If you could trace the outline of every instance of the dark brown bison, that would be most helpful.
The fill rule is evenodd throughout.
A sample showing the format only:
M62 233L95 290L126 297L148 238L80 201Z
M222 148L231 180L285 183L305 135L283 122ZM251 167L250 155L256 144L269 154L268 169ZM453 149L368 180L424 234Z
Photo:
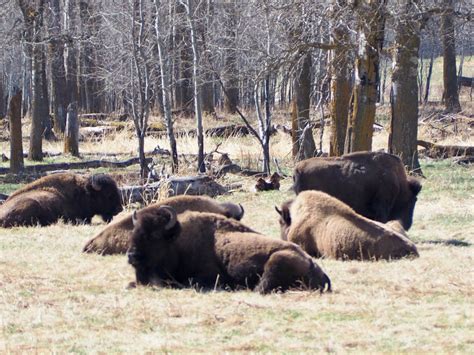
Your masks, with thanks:
M10 227L22 225L38 225L45 226L54 223L62 217L66 222L79 223L89 223L94 215L100 215L105 221L109 222L113 216L122 211L120 194L115 182L109 175L99 174L88 177L70 173L59 173L41 178L13 193L0 208L0 227Z
M132 215L130 214L125 217L107 226L89 241L88 241L82 250L89 253L99 253L103 255L107 255L125 253L129 247L130 235L133 229ZM189 210L193 211L217 213L227 217L239 220L243 217L244 211L242 206L229 202L219 202L209 197L201 196L189 196L183 195L166 199L158 203L153 204L144 208L144 211L155 209L162 205L170 205L178 214Z
M194 212L190 211L177 215L175 210L167 205L156 209L139 211L134 220L134 228L131 238L131 246L127 254L129 262L135 268L137 284L149 285L177 284L181 285L196 284L204 288L211 288L221 285L234 289L244 287L252 288L261 293L267 293L277 289L285 290L302 282L312 289L325 290L326 284L330 291L330 281L327 276L300 247L294 244L264 236L255 232L241 223L218 214Z
M391 220L400 220L407 231L412 226L414 207L422 185L415 179L407 175L401 161L397 156L382 152L357 152L339 157L319 158L313 158L302 161L297 164L294 171L294 190L297 194L305 190L317 190L325 192L345 202L357 212L368 218L384 223Z
M410 256L418 257L416 245L408 239L405 233L398 232L401 228L400 224L391 221L386 225L379 222L373 221L358 214L347 205L335 198L325 193L318 191L303 191L294 200L288 201L282 205L281 210L277 209L280 216L282 239L291 241L299 245L309 254L316 257L326 257L347 260L362 260L395 259Z

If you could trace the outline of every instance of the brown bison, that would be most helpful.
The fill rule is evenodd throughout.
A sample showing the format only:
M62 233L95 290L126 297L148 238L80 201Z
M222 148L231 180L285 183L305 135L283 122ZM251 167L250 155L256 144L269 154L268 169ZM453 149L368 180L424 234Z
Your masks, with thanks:
M41 178L13 193L0 208L0 227L10 227L24 225L38 225L45 226L54 223L62 217L66 222L79 223L89 223L94 215L100 215L105 221L109 222L113 216L122 211L120 194L115 182L109 175L99 174L88 177L70 173L59 173Z
M107 255L124 253L128 250L130 235L133 229L132 217L130 213L129 215L107 226L98 234L94 237L84 246L83 251L90 253L99 253L103 255ZM227 217L239 220L243 217L244 211L242 206L228 202L219 202L211 198L203 196L189 196L183 195L181 196L172 197L160 202L144 208L143 210L152 210L157 208L162 205L168 205L174 208L177 213L181 213L189 210L193 211L217 213Z
M134 227L131 237L131 245L128 253L128 261L135 268L137 284L150 285L176 284L181 285L196 284L200 287L211 288L222 285L234 289L244 287L252 288L261 293L267 293L277 289L285 290L302 282L307 284L309 288L324 290L326 286L330 291L330 281L327 276L300 247L294 244L261 235L239 222L217 214L190 211L177 215L175 210L167 205L155 209L139 211L133 219Z
M294 171L294 190L297 194L305 190L318 190L329 194L346 203L357 212L368 218L384 223L391 220L400 220L407 231L412 225L414 208L421 185L417 180L407 175L401 161L397 156L382 152L357 152L339 157L319 158L313 158L302 161L297 164Z
M298 244L309 254L316 257L326 257L347 260L362 260L395 259L410 256L418 256L417 247L406 236L406 234L397 232L397 228L402 228L394 224L385 225L379 222L373 221L358 214L346 204L328 194L318 191L304 191L298 195L294 201L288 201L282 205L281 210L277 210L281 217L280 222L281 226L282 238Z

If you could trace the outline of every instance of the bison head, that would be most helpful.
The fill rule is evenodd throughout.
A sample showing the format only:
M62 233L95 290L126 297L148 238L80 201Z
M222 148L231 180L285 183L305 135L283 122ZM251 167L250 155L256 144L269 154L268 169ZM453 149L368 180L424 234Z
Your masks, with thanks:
M129 263L135 267L137 276L137 283L144 284L148 284L153 273L155 273L158 266L163 264L169 255L171 243L180 231L180 225L177 219L176 211L171 206L163 205L158 208L152 210L133 213L132 218L134 228L130 237L130 247L127 253Z
M294 200L290 200L283 203L280 210L276 205L275 209L280 216L280 220L279 220L281 232L281 239L283 240L287 240L288 231L290 227L291 223L290 207Z
M413 217L416 201L417 203L417 196L423 187L417 179L412 177L408 177L408 186L409 188L401 202L395 205L392 211L390 218L392 220L399 220L402 224L404 229L407 230L412 226L413 221Z
M91 203L92 208L95 213L100 215L104 221L109 222L114 216L122 211L121 197L115 181L109 175L103 174L97 174L90 177L88 183L88 189L92 200Z
M237 204L230 202L220 202L221 206L225 209L226 213L225 214L226 217L231 218L238 220L241 220L243 217L245 212L243 207L241 204Z

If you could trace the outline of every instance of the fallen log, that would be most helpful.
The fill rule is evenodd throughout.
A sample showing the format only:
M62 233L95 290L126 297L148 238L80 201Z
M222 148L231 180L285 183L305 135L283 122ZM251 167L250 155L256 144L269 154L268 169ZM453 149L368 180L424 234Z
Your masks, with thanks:
M421 146L427 149L425 153L428 157L435 158L441 158L441 159L445 158L463 156L474 156L474 147L472 146L445 145L439 145L428 141L418 140L417 145Z
M31 173L39 173L48 171L59 170L83 169L92 168L98 168L102 167L109 168L120 168L127 167L132 165L139 164L139 158L132 158L127 160L114 162L113 161L97 160L87 161L81 162L61 163L41 164L35 165L25 166L22 172L30 174ZM0 168L0 174L6 174L10 172L10 168ZM151 163L153 159L148 158L146 163Z
M216 182L208 176L204 175L202 176L170 177L157 182L142 186L122 186L120 189L122 196L122 200L124 204L149 202L157 198L162 193L164 193L166 197L186 194L187 195L207 195L213 197L227 193L228 191L225 187Z
M249 135L250 133L249 129L244 125L239 125L234 124L230 125L222 126L210 128L205 130L204 134L209 137L218 137L223 138L236 137L240 137ZM192 129L190 130L181 130L175 131L175 136L178 138L189 136L190 137L196 137L196 129ZM159 132L155 135L159 138L163 138L166 136L166 132ZM271 134L273 135L277 132L276 128L272 128Z
M460 157L453 159L453 162L462 165L466 165L473 164L474 162L474 156L463 156L461 157Z

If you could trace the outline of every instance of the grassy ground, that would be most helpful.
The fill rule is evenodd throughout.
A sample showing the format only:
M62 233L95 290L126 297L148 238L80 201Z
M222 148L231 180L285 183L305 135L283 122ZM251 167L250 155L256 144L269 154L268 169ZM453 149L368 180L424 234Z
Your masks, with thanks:
M250 291L201 293L193 290L177 290L141 288L126 291L125 285L133 279L133 271L123 256L105 257L81 254L80 249L87 240L104 226L98 221L91 226L72 226L59 224L44 228L18 228L0 231L0 352L69 352L78 353L101 352L195 352L260 351L283 352L303 351L346 352L474 352L474 267L473 258L474 228L474 170L445 162L422 162L426 178L415 213L415 222L410 234L418 244L421 256L418 260L390 262L344 262L325 260L317 260L332 279L334 292L329 295L303 291L261 296ZM225 198L241 202L246 210L245 223L273 236L278 236L277 216L272 207L291 196L289 179L284 181L281 192L260 193L240 192Z

